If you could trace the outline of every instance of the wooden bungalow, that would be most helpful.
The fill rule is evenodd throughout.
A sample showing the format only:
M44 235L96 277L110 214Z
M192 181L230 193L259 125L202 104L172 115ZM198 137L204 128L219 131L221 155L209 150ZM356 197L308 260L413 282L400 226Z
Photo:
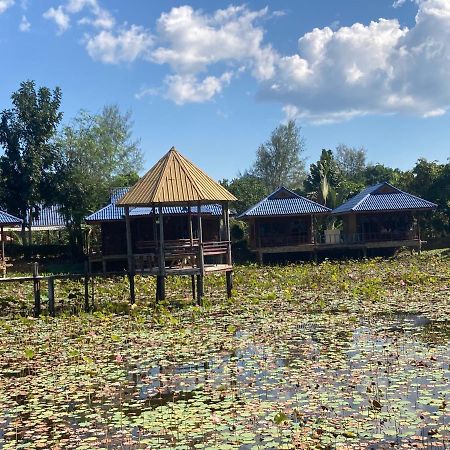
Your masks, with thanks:
M96 249L90 246L89 259L91 271L97 264L101 264L103 272L116 268L126 267L128 259L127 252L126 235L125 208L117 205L117 201L129 191L129 187L113 189L109 204L85 218L85 222L89 225L100 227L100 242ZM149 246L153 245L155 218L151 207L131 207L129 213L132 238L133 252L136 256L136 270L141 272L150 268L151 261L145 256L148 252ZM165 241L189 240L189 208L185 206L169 206L163 208ZM222 206L218 204L201 205L203 239L208 242L218 241L223 232L222 217ZM194 241L198 240L198 207L194 205L191 209L192 221L192 231ZM159 210L156 206L155 212L157 218L159 215Z
M137 183L116 202L116 207L124 207L127 262L132 302L134 297L134 275L138 264L145 258L145 273L157 277L157 300L165 298L165 277L169 275L190 275L192 279L193 294L195 297L195 276L197 281L196 293L199 305L202 301L204 276L210 273L226 273L227 293L231 297L232 281L232 265L229 218L229 202L237 199L233 195L179 153L172 147ZM206 235L206 229L203 223L205 206L219 204L222 208L222 232ZM137 208L149 208L152 212L151 216L153 223L145 233L141 231L139 244L133 231L132 218ZM172 229L169 224L172 217L166 208L187 208L187 214L182 215ZM207 257L224 257L223 263L208 263ZM143 253L137 253L138 246ZM141 226L145 228L145 222Z
M407 247L420 251L422 243L417 219L417 215L422 212L434 210L437 206L436 204L402 191L385 181L367 188L349 200L332 211L332 215L341 217L343 222L341 233L337 235L336 240L332 245L344 247L361 247L365 253L369 248L392 248Z
M313 252L315 248L315 236L314 223L316 217L329 214L331 210L326 207L299 195L285 187L281 187L237 217L249 223L249 248L257 253L259 262L262 263L265 254Z

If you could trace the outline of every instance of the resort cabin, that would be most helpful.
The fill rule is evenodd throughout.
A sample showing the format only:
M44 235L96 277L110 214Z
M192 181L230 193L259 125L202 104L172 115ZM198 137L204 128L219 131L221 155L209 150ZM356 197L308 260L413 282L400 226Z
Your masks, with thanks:
M367 188L349 200L332 211L332 215L341 217L343 224L341 232L336 237L335 245L348 246L360 246L365 250L371 248L392 248L407 247L420 251L422 242L416 216L422 212L434 210L438 205L403 191L386 182L382 182Z
M112 193L109 204L84 219L88 225L97 225L100 229L100 239L98 247L91 249L90 258L91 264L101 263L104 272L113 267L125 267L127 263L127 252L125 208L117 205L117 201L125 195L131 188L116 188ZM143 269L143 258L139 258L154 250L155 244L155 236L158 232L156 223L159 217L159 207L129 207L133 254L138 256L138 269ZM165 242L181 242L190 240L189 218L191 215L193 242L198 242L198 206L192 206L189 212L188 206L167 206L162 208L164 227L164 234ZM202 224L203 240L208 241L219 241L223 231L222 214L223 216L222 206L218 204L207 204L200 207L202 218Z
M263 262L264 254L310 252L314 251L315 243L315 236L314 223L317 216L329 215L331 209L299 195L284 187L280 187L264 199L241 214L238 218L249 223L249 248L257 253L259 262Z

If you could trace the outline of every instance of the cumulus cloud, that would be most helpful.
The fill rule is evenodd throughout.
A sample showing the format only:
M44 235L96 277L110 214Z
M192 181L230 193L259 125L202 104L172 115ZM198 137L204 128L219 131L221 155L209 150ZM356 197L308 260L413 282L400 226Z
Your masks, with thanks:
M19 25L19 30L22 32L28 32L31 28L31 24L28 20L24 14Z
M44 18L48 20L53 20L57 26L59 35L63 33L69 28L70 24L70 19L69 15L64 12L64 9L61 5L56 8L52 7L47 10L43 15Z
M337 121L368 114L404 113L430 117L445 113L450 105L450 80L448 76L450 69L450 3L446 0L420 0L414 27L410 29L401 26L397 20L380 19L367 25L357 23L349 27L342 27L334 31L329 28L315 29L301 37L298 42L298 54L278 57L274 77L262 84L259 96L264 99L277 101L289 106L288 113L292 115L294 106L297 117L316 122Z
M50 19L54 20L58 27L58 30L60 34L67 30L69 27L71 16L87 12L86 13L89 15L81 17L78 21L79 24L86 25L90 25L102 29L112 29L115 24L115 20L109 11L103 8L99 5L98 0L69 0L65 5L61 4L56 8L52 7L44 13L44 18Z
M1 14L7 10L9 8L15 4L14 0L0 0L0 14Z
M163 13L157 23L158 38L162 44L153 51L152 58L157 64L169 64L176 73L193 73L205 71L210 65L219 63L234 64L247 64L252 67L256 76L264 78L270 74L271 56L271 46L262 46L264 30L255 24L256 20L267 15L267 8L257 11L250 11L246 6L232 6L209 15L195 10L190 6L173 8L167 13ZM265 64L265 69L260 68L259 64Z
M224 86L230 83L232 76L231 72L226 72L219 77L208 76L201 80L199 80L193 75L188 74L180 75L172 75L167 77L165 83L166 81L167 88L166 97L179 105L182 105L186 103L201 103L210 100L222 91Z
M113 32L104 30L93 36L87 36L86 41L86 48L92 59L100 61L104 63L113 64L118 64L124 62L133 62L138 58L147 56L152 45L152 36L147 30L139 26L133 25L128 28L123 28L117 32Z

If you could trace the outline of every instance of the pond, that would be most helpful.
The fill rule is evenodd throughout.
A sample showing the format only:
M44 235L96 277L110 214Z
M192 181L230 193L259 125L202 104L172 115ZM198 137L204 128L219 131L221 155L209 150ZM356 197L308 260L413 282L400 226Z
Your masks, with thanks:
M359 284L368 285L363 276L373 272L375 263L351 263L339 268L338 282L356 277L354 284L336 292L336 283L323 282L319 296L314 285L321 276L326 280L335 273L335 264L313 267L316 277L304 274L302 267L272 268L239 267L236 274L237 282L258 286L239 293L229 302L215 300L216 280L209 284L211 303L204 308L188 305L174 309L167 305L154 308L139 306L122 315L102 312L36 320L22 317L0 321L0 448L89 449L93 448L156 449L378 449L399 448L448 449L450 445L450 329L448 279L435 275L448 273L448 265L431 265L429 260L418 260L407 269L398 262L381 262L403 280L412 278L418 266L436 269L429 281L399 283L397 278L383 284L386 294L382 302L376 294L354 293ZM281 274L276 291L268 289Z

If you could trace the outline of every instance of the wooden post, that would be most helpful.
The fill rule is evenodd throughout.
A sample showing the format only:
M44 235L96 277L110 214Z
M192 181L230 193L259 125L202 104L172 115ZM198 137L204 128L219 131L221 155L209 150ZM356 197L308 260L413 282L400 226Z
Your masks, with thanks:
M135 270L134 265L134 261L132 243L131 226L129 212L129 206L125 206L126 231L127 250L128 268L128 275L130 287L130 302L132 305L135 301L135 293L134 276Z
M55 289L54 284L55 280L52 276L48 278L48 305L49 313L51 317L55 317Z
M192 297L195 301L196 297L196 288L195 279L195 275L191 275L191 285L192 293Z
M1 229L1 254L2 266L3 278L5 278L7 269L6 267L5 248L5 243L4 228L2 224Z
M159 300L165 300L165 277L163 276L158 275L157 277L156 294L156 299L157 303Z
M89 312L90 307L89 300L89 265L87 261L85 263L85 267L84 288L84 310L86 313Z
M189 234L190 244L192 247L193 243L193 233L192 216L192 212L190 204L188 207L188 222Z
M225 204L225 209L226 229L226 238L228 242L227 253L227 265L231 266L232 265L231 244L231 234L230 225L229 206L227 201Z
M227 298L231 298L232 297L233 281L233 272L231 271L227 271L226 274L227 295Z
M204 278L203 275L197 275L197 302L198 306L203 306L203 301L202 296L203 298L204 290L203 282Z
M159 257L159 275L164 277L165 273L165 263L164 242L164 225L163 218L162 205L159 205Z
M33 268L33 275L34 281L33 279L34 297L34 315L36 318L40 316L41 310L41 301L40 284L38 267L38 263L34 263Z
M204 273L204 264L203 243L202 221L201 210L201 205L199 201L197 208L198 206L198 228L199 250L199 257L198 266L200 270L200 273L203 277ZM197 290L200 291L200 288L198 284ZM197 281L198 283L198 278Z

